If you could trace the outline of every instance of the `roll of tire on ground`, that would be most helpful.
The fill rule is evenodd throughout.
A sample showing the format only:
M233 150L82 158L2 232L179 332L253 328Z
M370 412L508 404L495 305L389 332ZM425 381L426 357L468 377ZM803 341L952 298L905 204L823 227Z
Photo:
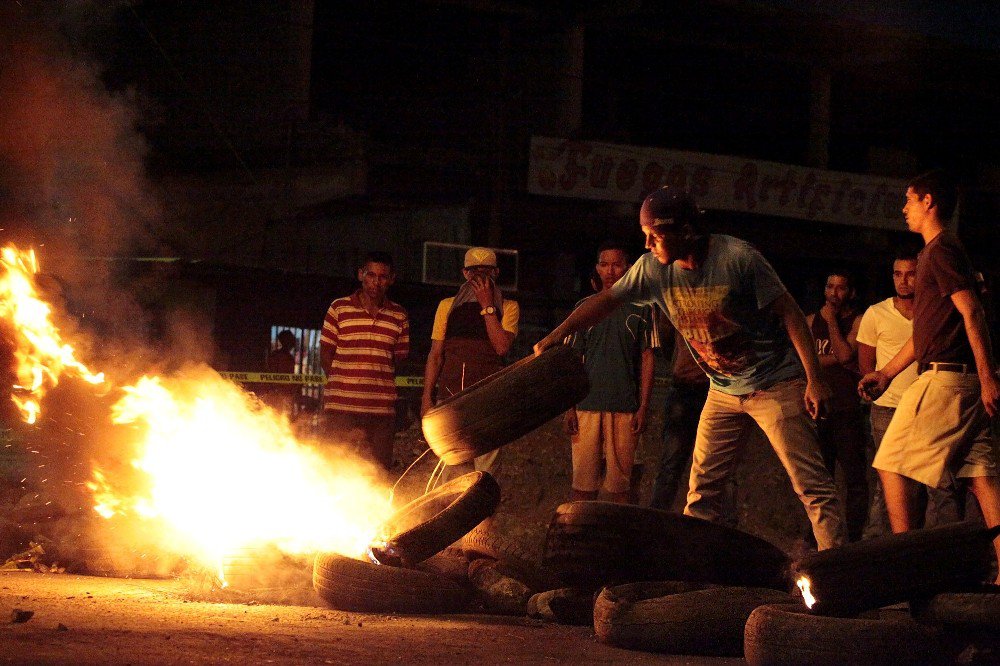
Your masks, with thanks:
M744 655L748 664L763 666L820 666L850 664L882 665L946 663L938 632L908 619L899 620L850 618L813 615L801 603L766 605L759 607L750 614L746 624L744 638Z
M708 587L694 583L670 582L664 583L633 584L603 588L594 605L594 629L599 641L624 648L681 655L743 657L744 630L748 617L759 606L771 603L789 603L794 599L790 594L767 588Z
M428 411L422 418L422 428L425 439L436 455L450 466L471 461L477 456L499 448L542 425L583 399L589 391L589 382L579 354L567 346L555 346L538 355L527 357L449 397Z
M814 597L813 612L826 615L852 615L864 610L877 608L944 591L966 588L982 582L988 575L993 552L992 540L1000 532L1000 528L986 529L976 523L966 522L878 537L807 555L794 563L793 574L797 580L807 580L810 594Z
M1000 637L1000 585L985 585L974 589L958 592L943 592L928 598L913 599L909 602L912 616L921 623L954 626L973 626L994 629Z
M788 576L790 561L781 550L764 540L744 532L706 521L665 511L616 503L583 501L558 506L546 534L542 568L565 586L591 587L635 581L668 580L706 582L739 586L766 587L787 591L792 584Z
M323 553L316 557L313 573L314 589L327 605L335 609L359 612L386 612L420 614L459 612L465 609L470 599L467 588L445 578L427 572L370 563L332 553Z

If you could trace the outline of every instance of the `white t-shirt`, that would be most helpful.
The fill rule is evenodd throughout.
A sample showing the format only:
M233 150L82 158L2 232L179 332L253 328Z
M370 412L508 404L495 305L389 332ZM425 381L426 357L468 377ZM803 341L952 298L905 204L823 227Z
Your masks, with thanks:
M899 312L894 305L892 297L868 307L862 318L857 336L857 342L876 348L876 371L886 365L912 336L913 327L912 322ZM875 405L896 408L903 393L917 378L917 365L915 361L895 377L884 394L874 401Z

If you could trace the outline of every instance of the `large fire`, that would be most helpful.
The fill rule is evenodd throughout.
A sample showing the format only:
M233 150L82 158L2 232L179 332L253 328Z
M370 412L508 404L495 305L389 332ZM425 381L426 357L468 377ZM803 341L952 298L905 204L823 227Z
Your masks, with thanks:
M114 405L110 416L114 422L134 431L130 451L115 452L131 462L131 469L112 473L95 465L89 487L94 495L96 513L129 531L130 527L157 531L159 543L168 544L170 551L216 568L224 557L241 549L271 544L292 555L328 550L361 558L390 511L390 490L375 480L375 469L341 451L321 451L297 440L287 420L208 368L199 366L169 377L145 376L131 386L120 388L122 396ZM64 342L50 320L51 307L38 297L32 278L39 269L34 254L7 247L2 250L3 273L0 277L0 317L12 330L18 382L15 392L27 392L27 398L14 397L26 422L35 422L44 388L53 386L66 371L93 383L103 382L103 375L92 373L75 358L72 346Z
M176 534L183 551L212 564L235 550L256 544L271 543L288 553L305 553L326 550L360 558L390 510L388 490L374 483L364 465L342 455L333 466L316 450L297 441L287 421L206 367L172 378L144 377L128 388L112 410L115 423L135 425L142 434L133 465L149 478L148 492L124 498L95 476L97 511L106 516L129 515L159 518Z

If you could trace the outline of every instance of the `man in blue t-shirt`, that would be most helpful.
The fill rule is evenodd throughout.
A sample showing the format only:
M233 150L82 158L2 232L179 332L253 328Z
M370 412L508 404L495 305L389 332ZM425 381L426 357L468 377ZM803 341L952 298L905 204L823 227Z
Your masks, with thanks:
M645 427L653 381L654 367L651 306L623 303L603 321L573 335L570 344L582 354L591 388L587 396L577 405L566 412L564 427L571 437L573 474L570 501L595 500L602 486L609 501L625 503L628 499L637 443ZM608 240L599 247L596 269L601 291L608 291L623 276L630 264L627 252L622 244ZM591 296L578 303L577 307L586 302Z
M624 302L657 303L681 335L711 384L698 427L685 514L713 521L719 521L724 490L751 421L756 422L768 437L807 512L820 550L845 543L844 519L832 477L822 461L813 419L822 417L829 390L822 380L812 338L801 311L768 262L751 245L734 237L701 233L698 210L691 195L667 186L651 193L643 203L639 221L650 252L642 256L613 288L592 297L535 346L536 354L558 343L569 334L596 323Z

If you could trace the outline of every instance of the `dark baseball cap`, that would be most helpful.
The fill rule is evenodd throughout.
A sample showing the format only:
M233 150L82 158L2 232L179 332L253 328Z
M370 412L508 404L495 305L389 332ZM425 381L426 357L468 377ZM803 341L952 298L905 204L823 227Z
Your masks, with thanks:
M642 226L654 228L664 226L669 227L695 221L701 213L692 195L685 190L669 186L665 186L654 191L647 196L642 205L640 213L640 222Z

